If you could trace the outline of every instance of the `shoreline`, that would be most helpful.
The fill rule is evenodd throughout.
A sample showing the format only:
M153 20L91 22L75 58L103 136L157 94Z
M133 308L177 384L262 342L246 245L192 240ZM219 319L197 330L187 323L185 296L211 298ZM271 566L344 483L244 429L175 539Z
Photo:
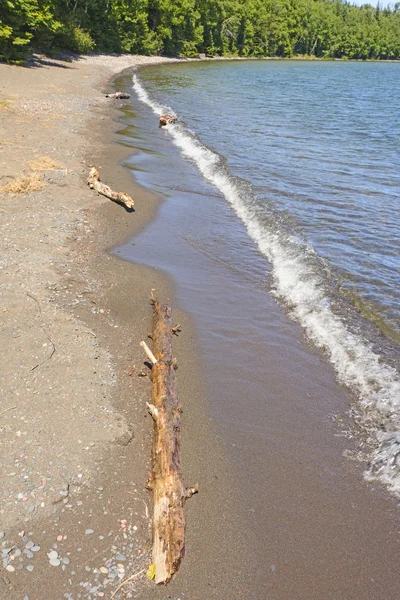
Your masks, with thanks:
M231 296L227 277L204 265L200 253L191 257L190 247L179 242L182 232L181 224L194 222L210 238L216 235L186 205L195 204L195 198L181 196L178 185L177 199L174 204L174 192L131 253L127 245L122 251L122 256L138 257L151 266L162 264L167 273L173 273L181 301L191 299L197 308L196 322L203 341L201 347L208 375L215 391L211 398L221 411L226 410L228 424L223 435L236 449L228 453L235 455L238 478L245 480L248 489L247 506L256 506L253 523L246 532L246 538L253 535L259 561L280 560L283 571L279 577L268 575L268 564L259 582L254 578L251 596L260 597L272 591L283 598L305 593L310 585L309 598L332 597L335 592L345 596L376 598L368 576L384 578L387 597L393 597L396 577L390 576L395 552L393 532L396 502L382 486L367 486L362 479L361 466L343 458L345 452L354 447L350 441L342 439L344 426L333 425L329 416L332 410L341 414L348 410L348 391L338 384L325 356L315 349L307 347L290 357L289 347L306 346L298 337L303 335L298 325L288 323L284 310L263 296L261 311L255 300L246 302L244 295ZM140 144L150 130L153 116L151 111L138 110L138 133L132 135L147 152L138 162L139 174L142 159L148 156L149 163L144 181L153 182L156 189L168 174L168 168L176 169L178 177L185 177L186 170L179 167L180 155L161 140L163 136L153 134L151 142ZM262 383L267 406L258 406L259 422L263 424L264 434L248 419L246 402L240 402L240 395L254 403L260 389L248 376L241 392L226 380L238 364L249 376L255 363L268 374L257 381ZM281 352L271 355L271 349L280 344L273 336L268 347L256 353L257 336L251 327L253 311L265 320L264 330L271 328L279 338L279 322L291 332ZM217 298L228 298L223 320L226 328L235 333L232 338L249 347L250 359L248 363L234 357L233 347L218 341L218 334L225 329L217 323L222 308ZM246 322L248 340L238 321L239 315L227 307L233 303L241 308L239 312L250 317ZM287 379L279 377L274 362L283 363L287 359ZM202 213L205 221L210 221L215 211L207 212L207 193L203 198ZM208 328L216 331L215 348L204 340ZM364 573L362 578L352 584L350 564ZM188 291L191 285L211 300L196 302L193 292ZM189 226L183 236L201 243ZM168 155L165 171L162 160L151 159L159 153ZM291 370L297 370L299 380L290 384ZM219 205L218 219L227 219L226 211ZM366 543L366 531L372 532L374 543ZM159 249L168 246L168 257L164 259ZM297 539L303 552L296 556L297 545L291 543ZM247 436L239 424L248 420ZM227 316L232 312L236 315L229 326ZM328 582L333 576L337 584L330 589ZM229 391L218 390L218 382L223 384ZM349 510L349 506L360 509L359 515ZM174 222L173 212L184 214ZM248 575L244 568L241 573L243 583ZM194 279L184 275L181 271L189 271ZM153 240L159 248L152 252ZM204 284L195 286L196 277ZM158 177L151 177L151 171L158 172ZM215 283L207 286L208 276ZM236 243L246 243L239 236ZM263 539L273 542L263 546ZM309 578L311 563L314 574ZM166 183L166 193L172 194Z
M143 487L150 467L152 424L144 404L151 394L149 379L128 376L133 364L139 371L145 360L138 342L147 336L152 313L148 299L151 288L157 287L160 298L174 297L173 286L162 272L124 261L111 254L111 248L129 238L152 221L162 201L136 184L121 163L130 151L115 142L120 104L100 97L123 71L132 67L132 57L118 61L105 57L104 64L93 65L91 60L73 66L46 59L35 71L0 64L3 76L0 97L8 106L2 115L11 143L2 146L3 169L10 178L29 171L27 164L35 155L48 155L59 164L44 172L45 187L27 195L1 195L2 212L17 212L8 231L18 252L18 240L24 239L30 263L18 262L16 284L29 282L29 295L34 309L20 325L17 334L27 355L37 352L37 330L28 338L32 318L39 320L38 332L54 322L49 337L57 352L39 363L40 377L21 381L18 402L5 400L1 426L18 445L13 451L4 445L0 460L4 468L2 485L10 498L0 511L1 547L12 549L0 566L0 583L10 600L28 596L30 600L43 600L42 590L55 599L80 593L82 598L109 596L120 581L139 571L141 576L124 590L139 598L164 598L164 592L145 579L143 572L150 562L150 495ZM190 582L201 595L206 570L209 597L218 599L234 585L229 573L220 574L220 540L224 539L226 561L238 568L243 565L242 548L237 545L240 518L235 507L235 491L229 477L229 468L202 399L205 383L200 372L195 330L188 315L172 301L173 315L184 327L174 346L180 367L178 383L183 406L182 472L186 484L200 483L200 494L187 505L187 554L174 581L168 586L169 594ZM123 208L89 190L85 182L90 164L101 166L102 179L113 188L128 191L135 198L135 213L126 213ZM28 430L33 427L29 442L30 454L12 470L6 462L25 449L25 430L18 438L21 415ZM12 298L13 310L26 311L25 292ZM5 392L19 359L5 370L2 388ZM49 397L50 408L32 402L32 397ZM3 349L8 348L14 329L5 330ZM36 250L39 238L49 245L38 258ZM18 480L26 476L28 491L24 497ZM39 549L36 555L23 547L32 541ZM30 484L35 467L43 479ZM55 566L50 565L48 551L57 552ZM50 102L41 102L45 92L54 92ZM255 565L256 559L248 546L248 561ZM67 471L64 464L66 455L71 460ZM91 427L98 422L98 429L91 435ZM3 297L3 310L11 310ZM58 444L46 441L51 434ZM212 475L204 463L213 465ZM63 390L54 396L53 387ZM139 56L139 65L148 61ZM19 410L9 410L15 402ZM104 428L112 429L107 438Z
M133 279L136 286L135 293L142 297L142 304L132 321L142 324L142 333L138 335L133 360L136 365L144 363L143 354L138 342L146 337L151 316L150 306L148 300L151 287L157 287L157 293L171 303L174 320L182 325L182 332L174 341L174 350L178 363L178 382L179 396L183 406L181 459L183 479L186 485L199 484L199 494L185 505L186 521L186 554L177 574L168 585L167 592L173 598L187 595L194 600L203 598L205 587L209 598L220 600L228 591L241 590L245 593L246 586L242 572L245 567L250 574L256 567L257 559L246 532L247 515L243 514L232 477L234 470L216 431L208 403L207 380L202 371L202 357L198 342L198 334L193 318L177 301L175 283L161 270L125 260L113 253L114 248L135 237L143 229L156 219L164 200L140 185L129 170L123 166L124 159L135 151L118 143L117 132L121 123L118 109L112 133L112 158L108 147L102 162L106 180L118 187L132 190L140 223L124 212L123 224L114 222L115 229L107 240L106 250L108 259L119 271L118 289L106 295L112 313L119 313L129 327L132 316L129 306ZM152 440L152 423L147 414L146 430L141 434L148 449L145 459L150 469L150 451ZM98 214L100 231L110 222L111 213L115 214L112 204L106 204ZM152 586L143 590L143 600L150 594L156 600L166 598L163 586ZM229 567L222 574L220 567L221 551ZM114 90L118 88L116 81L124 73L115 74L110 84ZM141 402L142 408L152 392L146 378L147 395ZM121 379L125 371L121 368Z
M147 296L153 286L168 290L161 277L139 267L132 277L133 268L105 252L108 248L147 223L156 209L156 201L129 181L125 184L140 196L143 210L129 215L121 207L91 192L86 185L89 161L107 156L116 125L113 101L103 100L102 91L110 86L115 74L143 61L142 57L120 61L106 57L106 63L70 65L46 60L34 71L2 64L2 120L5 127L1 148L2 177L18 177L20 171L32 174L26 163L41 155L47 155L54 161L46 171L38 171L45 187L26 195L1 194L1 211L8 216L7 237L3 237L3 255L2 288L16 290L8 298L2 293L3 370L1 384L5 400L2 405L3 448L0 457L3 468L1 484L8 500L0 509L1 545L8 550L0 567L0 586L11 600L27 595L32 600L42 599L43 588L53 599L80 592L85 599L93 588L100 598L116 588L118 582L149 565L149 494L143 489L149 467L151 432L145 402L150 396L149 380L127 376L134 362L139 366L145 361L138 341L146 338L151 314ZM102 172L104 180L122 190L122 170L110 156ZM10 358L14 338L23 344L14 350L27 354L27 367L16 353L14 362ZM130 294L135 281L142 285L139 300L132 306ZM142 587L149 592L154 586L141 576L135 595ZM59 553L54 567L49 564L48 551ZM23 547L33 539L37 555ZM125 276L125 302L120 285ZM47 92L52 98L43 103L42 94ZM37 353L37 368L29 359ZM20 532L30 530L23 540ZM55 351L48 354L49 342ZM22 378L17 372L25 366ZM105 579L100 566L109 574Z

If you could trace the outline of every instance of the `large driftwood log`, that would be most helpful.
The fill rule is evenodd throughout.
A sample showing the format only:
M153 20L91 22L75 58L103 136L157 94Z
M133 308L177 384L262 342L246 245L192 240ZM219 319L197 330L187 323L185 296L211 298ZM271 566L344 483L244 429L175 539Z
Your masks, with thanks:
M118 91L112 94L106 94L105 96L106 98L119 99L126 99L130 98L130 94Z
M130 209L134 207L134 202L132 198L127 194L123 192L117 192L113 191L110 187L104 184L100 180L100 175L98 171L95 167L92 167L89 176L88 180L88 184L90 188L95 190L99 193L107 197L113 201L124 205Z
M186 500L198 491L198 486L186 489L181 481L180 446L181 410L178 400L176 373L176 364L172 352L172 339L173 331L170 308L153 299L153 354L143 342L142 345L153 364L152 369L152 404L147 404L154 421L154 433L152 453L152 478L148 485L153 492L154 508L152 527L153 544L152 555L155 566L155 583L167 583L178 569L185 550L185 522L183 506Z

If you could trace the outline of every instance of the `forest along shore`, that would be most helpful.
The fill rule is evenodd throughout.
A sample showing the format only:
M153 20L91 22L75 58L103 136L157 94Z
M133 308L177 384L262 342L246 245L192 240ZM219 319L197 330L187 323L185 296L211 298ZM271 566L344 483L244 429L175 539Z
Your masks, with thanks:
M144 401L150 398L150 381L128 376L133 364L141 366L144 358L138 342L146 337L151 317L148 295L151 287L158 287L161 296L168 294L160 276L144 269L136 269L107 255L104 249L141 228L157 206L153 198L135 186L117 166L119 157L111 152L115 101L103 98L112 74L144 62L160 62L160 58L100 56L66 62L35 56L28 68L0 65L0 212L2 230L0 267L1 405L0 484L2 501L0 507L0 598L19 599L110 597L122 580L148 566L150 498L143 485L149 468L151 428ZM110 185L128 192L136 199L136 213L131 213L88 189L86 182L90 163L102 168ZM153 586L142 574L131 583L134 595ZM14 192L6 192L3 187L12 182ZM177 339L176 350L179 357L182 344Z
M105 0L66 1L50 0L44 5L36 0L15 0L2 7L2 29L0 33L0 60L23 60L32 48L54 52L55 47L80 53L87 53L92 50L112 52L130 52L176 56L197 57L200 52L208 56L275 57L289 58L298 55L309 55L321 58L380 59L398 59L400 55L400 13L398 3L373 6L367 3L362 6L340 0L299 0L289 4L284 0L276 0L272 3L249 0L245 2L218 0L200 3L195 0L168 0L164 2Z

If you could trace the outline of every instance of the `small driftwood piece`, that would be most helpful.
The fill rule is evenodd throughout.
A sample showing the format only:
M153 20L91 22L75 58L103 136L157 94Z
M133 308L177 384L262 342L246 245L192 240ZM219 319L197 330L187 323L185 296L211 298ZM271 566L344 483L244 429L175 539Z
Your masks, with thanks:
M134 207L134 202L132 198L127 194L123 192L117 192L113 191L110 187L102 183L100 179L100 175L98 171L95 167L92 167L89 176L88 180L88 184L90 188L95 190L100 194L105 196L111 200L115 202L123 205L130 209Z
M192 488L185 488L181 478L180 451L181 408L178 402L176 366L172 351L172 333L171 308L152 298L153 312L153 347L155 363L152 359L152 404L148 404L149 411L153 418L154 432L152 454L152 476L147 487L153 491L154 511L152 525L152 536L153 540L152 559L155 566L155 582L166 584L178 569L185 550L185 520L183 508L186 500L199 490L197 484Z
M169 115L161 115L159 121L159 126L160 128L169 124L177 121L177 118L173 116Z
M106 98L119 99L126 99L130 98L130 94L118 91L112 94L106 94L105 96Z

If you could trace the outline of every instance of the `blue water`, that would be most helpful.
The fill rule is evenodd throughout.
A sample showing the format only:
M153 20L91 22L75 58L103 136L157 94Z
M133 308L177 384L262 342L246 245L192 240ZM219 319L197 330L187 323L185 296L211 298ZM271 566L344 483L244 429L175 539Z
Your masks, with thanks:
M400 296L398 292L400 281L400 212L400 64L250 61L244 63L180 65L143 70L140 77L149 95L161 104L171 106L188 127L198 134L204 144L224 157L232 174L250 182L260 205L264 207L268 218L271 208L288 221L294 232L312 243L313 247L335 272L343 291L356 295L357 308L381 325L387 335L396 338L400 333Z
M400 64L279 61L238 62L183 64L143 69L133 80L137 98L158 115L166 112L178 116L178 122L165 128L165 135L192 165L197 177L205 179L213 187L218 198L223 197L245 226L251 242L265 260L265 271L257 275L274 296L287 307L288 314L302 325L309 339L328 356L340 382L351 388L358 398L358 421L370 433L374 427L377 447L368 478L377 476L395 491L400 492L400 418L400 387L397 369L399 364L400 310L399 212L400 180L398 169L400 154L400 76ZM250 269L245 247L232 245L230 260L236 267ZM175 180L171 170L169 187L185 189L185 181ZM218 255L218 240L213 240L210 250Z

